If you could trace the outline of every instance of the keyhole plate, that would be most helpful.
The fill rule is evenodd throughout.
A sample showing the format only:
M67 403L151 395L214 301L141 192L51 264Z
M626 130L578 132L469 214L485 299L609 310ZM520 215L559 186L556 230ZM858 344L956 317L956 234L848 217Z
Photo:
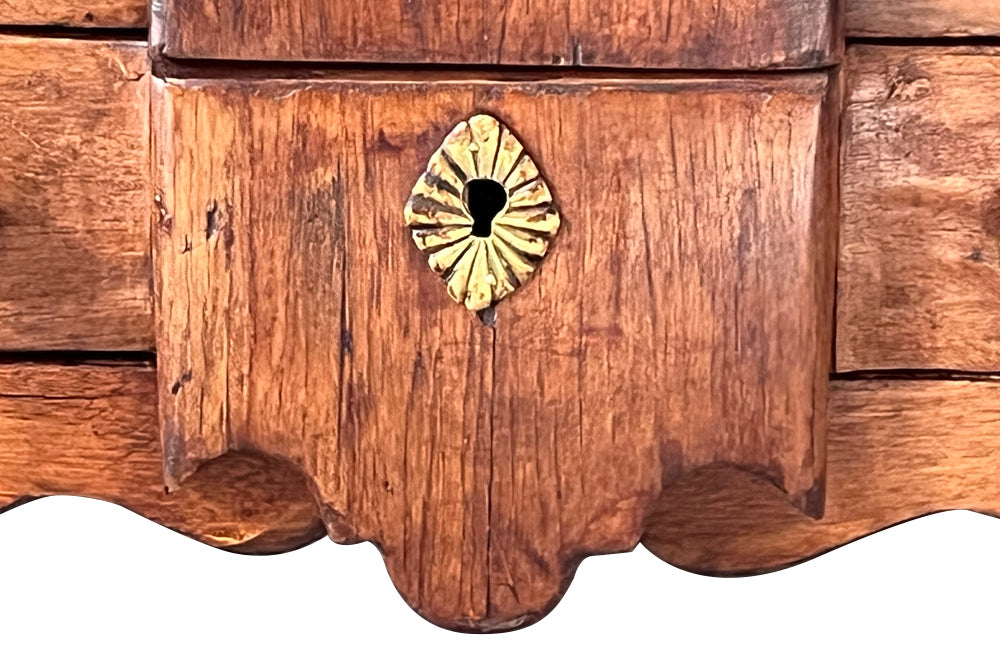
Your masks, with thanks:
M448 293L455 301L474 311L486 309L511 295L533 275L560 227L560 217L547 184L534 161L508 127L491 116L477 115L455 127L429 161L427 169L414 188L405 208L405 218L418 248L429 254L429 266L445 280Z

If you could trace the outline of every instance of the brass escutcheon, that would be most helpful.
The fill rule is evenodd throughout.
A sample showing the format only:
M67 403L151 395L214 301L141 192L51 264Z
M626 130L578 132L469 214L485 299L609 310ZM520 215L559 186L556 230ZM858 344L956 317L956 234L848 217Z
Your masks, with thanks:
M414 188L405 208L405 218L418 248L429 254L429 266L445 280L448 293L455 301L474 311L487 309L509 296L526 282L534 273L560 227L560 217L547 184L535 163L508 127L490 115L476 115L455 127L429 161L427 169Z

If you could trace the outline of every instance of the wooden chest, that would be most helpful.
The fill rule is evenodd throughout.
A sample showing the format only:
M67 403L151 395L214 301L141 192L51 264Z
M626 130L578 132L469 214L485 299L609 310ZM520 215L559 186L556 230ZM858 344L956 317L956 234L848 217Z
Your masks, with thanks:
M673 0L543 1L167 0L12 0L0 7L0 246L0 511L36 497L65 493L109 500L213 546L250 554L289 551L322 537L377 543L401 595L428 620L453 629L496 632L532 623L556 605L583 557L646 546L666 561L703 574L753 573L781 568L909 518L954 507L995 512L1000 496L1000 99L1000 6L956 0Z

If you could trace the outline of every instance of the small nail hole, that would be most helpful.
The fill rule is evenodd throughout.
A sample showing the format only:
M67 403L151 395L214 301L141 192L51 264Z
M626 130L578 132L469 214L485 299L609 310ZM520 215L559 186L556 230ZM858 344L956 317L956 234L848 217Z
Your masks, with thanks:
M496 307L494 305L478 312L477 315L484 326L491 328L495 328L497 323Z

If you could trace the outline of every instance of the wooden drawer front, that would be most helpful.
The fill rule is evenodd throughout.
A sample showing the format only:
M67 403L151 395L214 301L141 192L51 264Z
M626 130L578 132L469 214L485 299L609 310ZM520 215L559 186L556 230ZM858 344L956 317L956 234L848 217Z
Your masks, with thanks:
M148 0L0 0L0 24L11 25L45 25L75 27L125 28L142 28L148 24Z
M453 627L488 629L516 623L547 609L563 588L572 559L582 554L631 548L662 482L700 465L727 463L754 470L814 515L821 506L822 444L832 311L836 108L828 104L825 73L737 80L457 81L173 81L155 84L157 162L164 212L156 229L160 403L169 478L182 482L201 462L236 448L252 447L295 460L316 482L327 525L337 540L377 539L398 588L424 615ZM535 278L498 306L493 328L453 301L404 226L403 206L432 153L452 127L475 113L493 114L515 131L552 186L565 223Z
M985 49L856 47L848 56L849 93L846 118L838 305L837 368L841 371L881 368L1000 371L1000 140L997 136L1000 119L1000 51Z
M1000 35L1000 4L993 0L846 0L848 37L935 37L990 36Z
M145 45L140 43L0 37L0 350L49 349L133 350L153 347L149 221L152 192L148 182L148 87Z
M724 69L799 68L820 67L836 55L840 36L833 0L733 0L721 3L714 0L608 0L581 2L569 0L514 1L500 0L444 0L363 2L345 0L168 0L154 18L167 56L184 58L437 63L624 66L633 67Z

